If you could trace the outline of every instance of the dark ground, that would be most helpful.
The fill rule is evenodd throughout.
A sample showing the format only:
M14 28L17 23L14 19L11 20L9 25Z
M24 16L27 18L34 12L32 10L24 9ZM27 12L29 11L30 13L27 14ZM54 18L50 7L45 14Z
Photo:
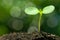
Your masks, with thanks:
M25 33L19 32L21 33L14 33L16 32L8 34L7 34L0 37L0 40L60 40L60 37L57 36L49 33L43 32L39 33L37 32L31 33L27 33L23 32Z

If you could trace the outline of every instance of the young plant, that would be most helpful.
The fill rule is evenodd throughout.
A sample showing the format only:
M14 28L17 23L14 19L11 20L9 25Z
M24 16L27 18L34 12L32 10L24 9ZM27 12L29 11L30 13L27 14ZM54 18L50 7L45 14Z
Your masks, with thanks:
M35 7L31 7L25 8L25 13L29 15L35 15L39 13L39 17L38 24L38 30L40 33L40 25L42 24L40 24L42 16L42 14L48 14L53 12L55 8L53 5L51 5L44 7L44 8L39 10Z

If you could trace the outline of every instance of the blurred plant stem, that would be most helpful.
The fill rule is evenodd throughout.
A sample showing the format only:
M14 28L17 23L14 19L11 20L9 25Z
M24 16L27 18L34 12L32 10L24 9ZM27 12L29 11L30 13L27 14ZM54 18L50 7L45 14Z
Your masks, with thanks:
M41 21L42 15L42 10L40 8L39 15L38 26L38 31L40 32Z

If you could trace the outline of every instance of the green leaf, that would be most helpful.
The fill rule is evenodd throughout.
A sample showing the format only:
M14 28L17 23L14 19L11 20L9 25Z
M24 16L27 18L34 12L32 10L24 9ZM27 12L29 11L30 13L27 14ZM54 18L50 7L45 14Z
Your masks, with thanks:
M53 12L55 8L53 5L50 5L43 8L43 14L48 14Z
M25 8L25 13L29 15L35 15L39 13L39 10L35 7L27 7L29 8Z

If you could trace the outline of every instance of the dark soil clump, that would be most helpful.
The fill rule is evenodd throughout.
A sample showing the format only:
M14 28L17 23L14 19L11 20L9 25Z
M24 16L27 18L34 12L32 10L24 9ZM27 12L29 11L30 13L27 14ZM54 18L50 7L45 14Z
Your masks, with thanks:
M38 33L39 32L29 33L25 33L19 32L21 33L14 33L16 32L8 34L7 34L0 37L0 40L60 40L60 37L59 37L55 35L44 32Z

